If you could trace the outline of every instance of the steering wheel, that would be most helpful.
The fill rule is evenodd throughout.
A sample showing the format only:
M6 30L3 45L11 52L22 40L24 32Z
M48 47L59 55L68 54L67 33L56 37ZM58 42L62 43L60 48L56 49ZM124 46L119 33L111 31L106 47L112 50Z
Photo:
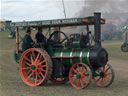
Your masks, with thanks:
M63 43L67 41L68 42L69 42L69 38L68 37L64 32L60 31L56 31L52 33L48 39L47 43L48 42L49 44L50 41L55 44L62 44L63 46ZM54 39L53 38L57 35L55 34L60 34L61 37L60 38L58 41L54 41ZM64 37L63 39L61 38Z

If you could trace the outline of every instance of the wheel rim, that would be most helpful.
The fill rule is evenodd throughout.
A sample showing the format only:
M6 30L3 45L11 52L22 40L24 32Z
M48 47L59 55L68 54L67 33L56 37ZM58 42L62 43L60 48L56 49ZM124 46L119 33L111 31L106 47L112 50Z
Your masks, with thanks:
M63 84L67 82L68 80L69 79L62 77L64 78L60 78L52 77L50 78L51 82L52 82L56 84Z
M90 84L92 75L90 69L87 65L79 63L74 65L73 65L70 70L69 73L69 80L71 84L74 88L81 89L85 88L86 87Z
M99 76L93 77L93 80L95 84L99 87L107 87L111 85L114 79L114 70L113 70L111 65L107 64L105 65L107 66L99 68L96 72L98 75L99 73Z
M127 44L123 44L121 47L121 49L123 52L127 52L128 50L128 45Z
M19 72L22 79L27 85L32 86L37 86L41 84L42 84L42 83L44 80L47 74L47 68L48 70L47 65L47 64L46 60L44 56L38 49L32 49L34 48L30 49L29 49L24 52L20 59L19 68Z

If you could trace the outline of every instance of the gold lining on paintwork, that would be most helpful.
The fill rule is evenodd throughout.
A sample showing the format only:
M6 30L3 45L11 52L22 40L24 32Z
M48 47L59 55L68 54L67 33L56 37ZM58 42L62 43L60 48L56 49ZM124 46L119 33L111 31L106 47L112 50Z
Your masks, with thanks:
M73 49L74 50L73 48L70 53L70 57L72 57L73 53ZM73 64L72 58L70 58L70 63Z
M64 50L62 50L60 54L61 60L61 65L63 61L63 58L62 58Z
M87 56L88 64L91 65L90 63L90 59L89 58L90 53L89 50Z
M82 49L80 52L80 61L82 64L82 59L83 51Z

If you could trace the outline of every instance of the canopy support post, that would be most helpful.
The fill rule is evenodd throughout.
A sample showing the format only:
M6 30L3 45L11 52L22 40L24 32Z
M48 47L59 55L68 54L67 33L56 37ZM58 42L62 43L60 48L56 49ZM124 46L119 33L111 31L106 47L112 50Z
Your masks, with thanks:
M18 55L19 51L19 28L17 26L16 31L16 52Z

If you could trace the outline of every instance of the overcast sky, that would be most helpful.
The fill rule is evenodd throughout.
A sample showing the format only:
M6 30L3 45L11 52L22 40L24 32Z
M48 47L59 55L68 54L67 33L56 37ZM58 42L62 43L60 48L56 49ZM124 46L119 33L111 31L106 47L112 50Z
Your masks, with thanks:
M1 12L0 14L0 18L3 18L7 20L18 21L27 20L31 21L29 20L42 20L51 19L64 18L63 8L62 4L62 0L0 0L1 1L0 4L0 8ZM77 14L81 8L82 8L84 4L83 3L84 0L64 0L65 4L66 12L68 18L76 17L78 16Z

